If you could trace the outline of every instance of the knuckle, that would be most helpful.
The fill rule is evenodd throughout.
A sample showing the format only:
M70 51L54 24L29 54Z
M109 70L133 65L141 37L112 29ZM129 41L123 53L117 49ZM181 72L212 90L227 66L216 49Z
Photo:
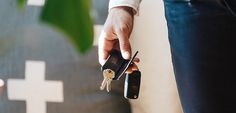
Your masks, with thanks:
M129 27L127 25L121 24L123 25L118 25L120 26L116 27L116 30L115 28L116 32L121 33L125 33L125 34L129 32Z

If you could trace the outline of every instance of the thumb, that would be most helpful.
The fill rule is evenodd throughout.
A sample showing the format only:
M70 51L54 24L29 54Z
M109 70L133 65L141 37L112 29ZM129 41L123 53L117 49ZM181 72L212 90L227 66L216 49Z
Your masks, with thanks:
M129 36L127 35L124 34L126 33L120 32L118 33L117 34L118 38L121 52L123 58L126 59L130 59L131 57L131 48L129 40Z

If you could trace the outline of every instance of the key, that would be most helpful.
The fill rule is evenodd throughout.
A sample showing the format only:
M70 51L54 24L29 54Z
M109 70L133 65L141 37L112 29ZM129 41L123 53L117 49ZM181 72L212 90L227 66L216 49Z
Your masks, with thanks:
M107 92L111 91L111 82L114 80L119 80L119 79L126 71L133 62L133 61L138 53L138 50L129 61L123 58L121 52L116 50L112 50L104 65L101 68L103 75L104 78L101 85L100 90L104 90L106 87ZM134 71L133 73L126 75L126 80L125 84L124 93L125 98L132 99L137 99L139 95L140 84L141 80L141 72L139 71Z
M108 78L104 76L104 78L100 87L100 90L104 90L106 86Z
M108 75L107 77L108 70L104 70L103 72L103 76L104 78L101 85L100 90L104 90L107 85L107 81L109 80Z
M115 72L113 70L109 69L105 69L103 72L103 76L104 78L100 88L100 90L104 90L106 86L107 91L108 93L111 89L111 83L113 79L115 76Z
M110 79L107 81L107 85L106 83L107 87L106 88L107 92L110 92L111 88L111 85L112 79Z

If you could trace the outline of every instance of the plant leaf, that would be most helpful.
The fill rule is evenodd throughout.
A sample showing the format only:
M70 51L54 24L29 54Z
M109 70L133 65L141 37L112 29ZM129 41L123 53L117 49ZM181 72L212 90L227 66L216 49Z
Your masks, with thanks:
M18 7L21 9L24 8L26 0L17 0Z
M73 43L77 50L78 50L83 53L85 53L91 46L92 48L93 40L93 27L92 20L89 13L90 13L90 0L47 0L41 14L41 21L42 21L54 26L66 34L71 42Z

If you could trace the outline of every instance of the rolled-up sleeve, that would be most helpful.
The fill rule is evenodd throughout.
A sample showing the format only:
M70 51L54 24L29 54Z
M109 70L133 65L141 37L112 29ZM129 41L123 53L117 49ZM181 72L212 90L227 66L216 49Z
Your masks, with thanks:
M125 6L130 7L134 9L135 14L138 14L139 10L139 5L141 1L142 0L110 0L109 5L109 10L112 8L121 6Z

